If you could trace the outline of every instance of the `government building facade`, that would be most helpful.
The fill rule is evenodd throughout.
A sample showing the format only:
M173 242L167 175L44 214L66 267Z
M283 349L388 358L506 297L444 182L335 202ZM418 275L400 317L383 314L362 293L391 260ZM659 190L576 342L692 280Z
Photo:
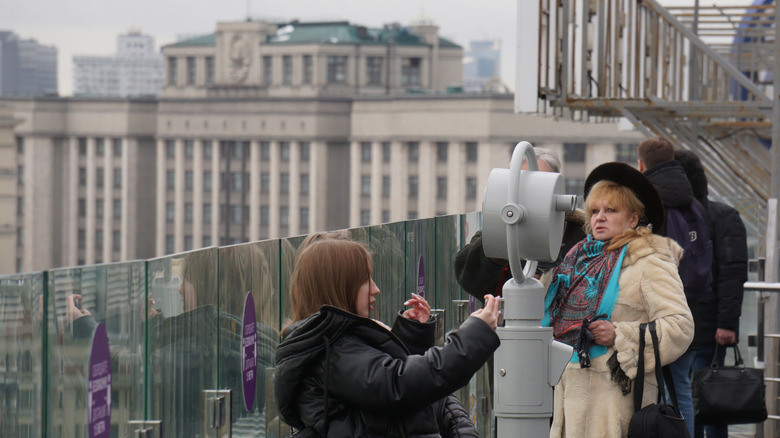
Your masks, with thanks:
M395 24L373 29L344 22L311 23L219 22L214 33L164 46L165 84L158 98L5 98L0 104L0 153L10 158L0 166L0 201L13 210L0 216L7 224L0 224L0 274L155 257L191 249L358 226L479 210L488 176L493 167L508 167L513 146L522 139L559 152L569 193L580 193L586 173L598 164L616 159L634 163L640 133L618 130L616 124L583 124L514 113L512 94L468 93L461 91L463 48L439 35L438 26L422 22L405 27Z

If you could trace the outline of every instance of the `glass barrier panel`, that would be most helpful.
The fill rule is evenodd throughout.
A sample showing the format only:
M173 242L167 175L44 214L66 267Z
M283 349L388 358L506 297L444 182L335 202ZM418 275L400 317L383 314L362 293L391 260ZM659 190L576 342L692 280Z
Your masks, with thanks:
M454 272L454 263L455 257L460 247L459 231L460 227L460 216L439 216L434 219L434 227L435 231L433 240L435 256L430 264L432 269L431 276L435 279L437 306L445 310L444 332L458 328L460 324L459 309L459 301L464 299Z
M279 240L264 241L219 248L219 296L220 300L219 357L219 388L232 390L232 432L234 437L265 437L270 435L268 428L278 428L276 417L272 381L266 379L273 374L274 356L279 337ZM251 293L253 306L249 312L245 307L249 291ZM255 368L245 360L254 359Z
M43 395L45 390L43 377L45 357L43 347L44 329L44 273L30 273L32 274L9 275L0 277L0 365L0 437L41 437L44 411Z
M296 236L288 238L275 240L277 247L279 264L277 265L281 306L280 313L280 331L283 331L292 321L293 316L289 296L289 285L295 265L295 260L298 253L307 236Z
M96 272L95 267L78 268L53 270L49 272L46 301L48 328L48 373L48 436L87 436L87 414L86 410L87 394L88 366L91 343L91 331L79 307L97 309L97 281L104 282L100 272Z
M100 416L105 415L110 401L111 416L110 433L115 436L126 429L126 416L140 415L142 407L142 380L128 380L140 377L142 354L142 332L143 262L123 265L101 265L51 270L48 275L48 293L47 297L49 350L48 427L53 436L87 436L90 427L106 427L102 422L89 423L90 414ZM93 351L103 351L100 345L92 345L98 324L105 326L109 345L105 355L110 356L111 378L111 400L92 399L91 388L91 371L101 363L92 362Z
M161 420L165 436L182 437L192 437L203 436L204 420L204 390L217 390L217 350L219 329L218 306L218 248L208 248L201 250L150 260L147 264L148 299L153 308L147 321L147 351L148 371L146 384L147 398L146 420Z
M144 338L145 316L148 312L146 298L146 263L141 261L105 265L105 293L97 294L104 297L102 309L97 309L85 318L93 317L105 326L108 337L111 361L112 402L111 415L111 436L128 436L132 433L128 428L128 420L143 418L143 392ZM87 307L82 312L91 311Z
M474 376L469 383L467 396L461 398L481 436L493 436L492 425L492 408L493 404L492 389L492 372L493 362L492 357ZM477 231L482 230L482 211L468 213L460 216L461 226L458 234L461 247L469 244ZM464 290L462 294L463 300L468 300L468 313L482 307L482 303Z
M435 257L435 224L434 219L420 219L406 222L406 237L405 241L406 263L406 290L403 300L408 299L413 292L424 296L429 303L432 309L439 309L441 305L436 294Z
M381 292L377 296L372 317L390 325L394 322L397 312L403 307L402 303L408 299L408 294L405 286L406 282L406 249L405 245L406 233L406 222L398 222L368 227L369 241L369 247L372 257L373 278Z

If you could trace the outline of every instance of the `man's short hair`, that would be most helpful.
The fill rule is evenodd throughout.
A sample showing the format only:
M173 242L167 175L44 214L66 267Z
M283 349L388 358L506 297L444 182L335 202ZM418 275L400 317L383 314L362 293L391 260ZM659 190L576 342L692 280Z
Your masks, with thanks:
M642 141L638 147L638 157L644 164L646 169L650 169L657 165L665 162L674 160L674 147L670 141L662 137L653 137Z
M538 161L542 161L549 167L552 172L560 173L561 163L557 153L553 150L541 147L533 147L534 151L536 155Z

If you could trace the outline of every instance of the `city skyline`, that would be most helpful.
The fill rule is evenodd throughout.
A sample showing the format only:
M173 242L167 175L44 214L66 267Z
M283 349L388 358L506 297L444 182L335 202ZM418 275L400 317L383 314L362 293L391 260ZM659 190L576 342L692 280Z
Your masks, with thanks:
M431 20L440 27L440 35L466 48L471 40L501 40L501 80L514 90L516 35L516 0L491 0L489 8L482 3L465 0L400 0L393 2L377 2L369 7L361 0L302 0L262 3L256 0L230 0L223 2L170 0L163 2L140 0L132 2L108 3L95 0L79 0L65 3L46 0L32 0L7 8L0 20L0 29L13 31L25 39L36 39L40 44L56 46L58 50L58 87L60 96L71 96L73 92L73 55L109 56L115 53L116 36L134 28L155 38L157 48L176 42L179 36L213 33L217 22L242 20L249 16L255 19L317 21L348 21L355 24L376 27L396 22L405 26L422 17ZM662 0L662 5L691 5L694 0ZM714 1L705 0L700 2L701 6L712 5ZM750 0L738 0L739 3L750 4Z

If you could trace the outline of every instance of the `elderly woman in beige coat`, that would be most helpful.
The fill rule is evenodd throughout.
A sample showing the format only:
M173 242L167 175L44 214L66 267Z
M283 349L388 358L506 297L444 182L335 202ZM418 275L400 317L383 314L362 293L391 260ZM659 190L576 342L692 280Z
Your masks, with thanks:
M640 324L656 320L661 361L665 366L685 352L693 337L694 325L676 268L683 251L673 240L651 233L663 226L664 212L659 195L643 174L625 163L608 163L595 168L588 177L585 186L588 236L569 251L563 262L552 272L545 302L544 324L553 327L554 338L575 347L575 352L555 390L553 420L550 437L618 438L627 436L629 421L634 411L632 391L637 372ZM643 406L655 402L657 396L652 346L651 342L645 351L646 367Z

